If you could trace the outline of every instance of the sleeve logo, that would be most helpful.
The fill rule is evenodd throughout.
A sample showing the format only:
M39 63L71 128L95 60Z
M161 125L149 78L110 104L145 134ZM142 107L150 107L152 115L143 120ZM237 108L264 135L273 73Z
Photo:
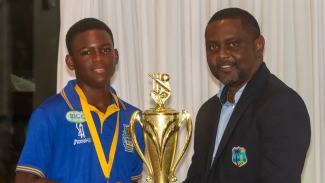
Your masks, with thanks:
M122 137L124 148L125 146L125 151L129 152L133 152L133 145L130 134L130 125L125 125L124 123L124 129Z

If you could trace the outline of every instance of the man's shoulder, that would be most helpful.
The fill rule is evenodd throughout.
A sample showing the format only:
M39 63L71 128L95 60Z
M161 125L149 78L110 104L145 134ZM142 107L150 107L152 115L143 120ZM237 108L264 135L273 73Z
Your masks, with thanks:
M272 93L275 96L285 96L285 97L289 96L293 97L297 97L301 98L297 92L282 81L277 77L275 75L271 74L269 78L267 79L266 84L264 90L264 92L268 93Z
M270 72L265 63L262 63L260 67L256 72L249 82L248 82L246 87L245 88L246 92L243 93L254 93L255 97L259 95L259 94L271 96L281 95L294 94L294 96L299 96L296 92L280 79L276 76Z
M199 110L199 114L200 113L204 111L206 111L215 110L218 106L219 104L220 106L220 101L217 95L217 94L213 96L203 103Z
M295 107L305 108L305 104L302 98L297 92L282 81L274 75L272 74L266 79L261 91L257 93L256 94L257 99L256 101L258 105L268 106L279 107L279 106L283 107L286 105L297 106ZM289 111L292 108L288 108Z
M202 107L210 107L212 105L216 105L217 102L221 102L220 101L218 97L217 94L213 96L203 103Z
M286 84L276 76L274 74L270 74L270 75L267 80L267 84L269 84L268 86L276 87L276 88L284 90L282 89L289 89L289 86Z

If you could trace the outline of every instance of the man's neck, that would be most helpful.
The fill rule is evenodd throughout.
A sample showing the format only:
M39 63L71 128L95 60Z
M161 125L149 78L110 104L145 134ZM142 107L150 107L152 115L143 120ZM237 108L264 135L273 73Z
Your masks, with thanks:
M227 86L228 88L227 100L231 103L234 103L235 101L235 96L239 89L241 89L245 84L246 86L247 82L243 84L238 86Z

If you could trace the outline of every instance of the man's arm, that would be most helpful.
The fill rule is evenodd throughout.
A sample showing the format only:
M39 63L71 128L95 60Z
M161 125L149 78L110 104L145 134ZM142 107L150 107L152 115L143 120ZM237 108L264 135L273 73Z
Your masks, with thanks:
M199 174L200 170L199 169L200 166L197 164L199 163L197 159L196 158L195 152L192 158L192 162L189 168L187 175L187 177L183 183L195 183L199 181L200 181L201 177Z
M53 181L42 178L39 177L33 174L24 172L17 172L15 178L15 183L59 183L54 181Z
M202 149L206 150L207 145L202 145L206 143L206 140L203 139L210 138L205 136L201 133L210 133L205 130L205 126L210 126L203 123L202 122L210 121L206 119L205 118L209 112L210 111L206 111L204 107L201 107L201 108L198 112L196 119L194 134L194 153L191 160L192 161L188 171L187 176L184 182L182 183L196 183L201 182L202 176L202 171L201 169L203 164L207 162L206 160L202 160L202 155L199 153L202 153Z
M292 183L297 183L301 182L301 175L310 141L311 132L310 131L310 122L308 113L304 103L298 95L289 89L288 91L282 93L273 98L271 102L257 117L260 132L261 144L260 152L261 154L261 160L259 178L260 183L268 182L269 183L277 183L281 182Z
M208 168L210 164L211 166L212 153L210 157L211 149L211 144L214 143L216 134L216 128L218 125L218 121L221 109L221 105L217 96L216 95L210 99L202 105L197 114L195 122L194 135L194 154L192 158L192 162L189 168L186 179L183 183L196 183L203 182L203 180L209 170Z

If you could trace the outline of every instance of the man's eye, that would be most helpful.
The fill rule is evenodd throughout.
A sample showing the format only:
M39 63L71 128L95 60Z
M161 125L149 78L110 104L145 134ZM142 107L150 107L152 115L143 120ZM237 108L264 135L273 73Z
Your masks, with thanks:
M211 50L217 50L219 48L215 45L210 45L209 48Z
M237 42L233 42L229 44L229 47L234 47L238 45L238 43Z
M108 52L112 50L108 48L104 48L103 51L104 52Z
M90 51L86 51L82 52L82 55L89 55L90 53Z

